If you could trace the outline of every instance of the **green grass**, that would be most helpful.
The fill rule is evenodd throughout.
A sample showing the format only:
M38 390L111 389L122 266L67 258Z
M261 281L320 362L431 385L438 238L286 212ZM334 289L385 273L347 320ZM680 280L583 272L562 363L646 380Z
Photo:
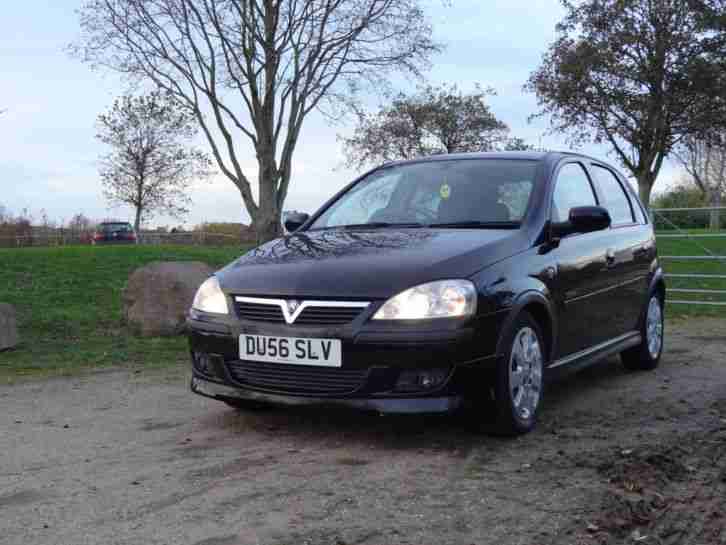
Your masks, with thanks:
M0 302L12 303L18 311L22 344L15 350L0 353L0 383L24 377L58 375L109 366L128 366L146 369L157 369L187 361L186 342L183 337L167 338L138 338L131 335L121 326L121 294L129 275L134 269L152 261L165 260L203 261L214 267L221 267L243 253L246 249L231 247L147 246L79 247L0 249ZM707 255L698 245L704 246L715 254L726 255L726 237L694 240L659 238L660 255ZM726 262L680 262L664 260L666 272L675 273L726 274ZM726 318L726 307L708 307L685 305L668 305L669 316L717 316ZM726 290L726 280L702 280L668 279L669 287ZM724 296L670 293L670 299L726 301Z
M129 275L134 269L153 261L202 261L219 268L243 253L245 249L230 247L218 248L174 246L118 246L100 247L78 246L74 247L0 249L0 300L14 305L18 313L21 344L16 350L0 352L0 384L25 376L45 376L73 373L84 369L123 365L158 368L186 361L186 342L183 337L167 338L138 338L130 335L121 325L121 294Z

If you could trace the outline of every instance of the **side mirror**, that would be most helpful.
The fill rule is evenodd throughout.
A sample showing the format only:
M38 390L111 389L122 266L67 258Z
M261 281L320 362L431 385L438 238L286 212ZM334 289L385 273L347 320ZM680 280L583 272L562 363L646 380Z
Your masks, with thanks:
M307 222L310 217L309 214L296 212L288 214L284 222L285 229L291 233L297 231L303 224Z
M569 221L556 224L553 224L553 234L559 237L574 233L586 233L598 231L609 228L611 224L611 218L608 211L604 208L600 206L584 206L572 208L569 213Z

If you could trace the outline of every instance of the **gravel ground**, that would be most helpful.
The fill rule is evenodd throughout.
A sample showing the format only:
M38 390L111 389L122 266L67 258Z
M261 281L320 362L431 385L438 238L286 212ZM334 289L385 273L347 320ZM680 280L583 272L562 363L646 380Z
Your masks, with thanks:
M491 544L618 543L726 543L726 332L723 322L690 320L670 323L667 352L658 371L630 374L615 359L550 386L540 424L535 433L512 440L475 435L453 418L385 417L348 413L275 411L247 415L189 393L187 373L174 377L115 371L0 388L0 543L72 545L92 544L297 545Z

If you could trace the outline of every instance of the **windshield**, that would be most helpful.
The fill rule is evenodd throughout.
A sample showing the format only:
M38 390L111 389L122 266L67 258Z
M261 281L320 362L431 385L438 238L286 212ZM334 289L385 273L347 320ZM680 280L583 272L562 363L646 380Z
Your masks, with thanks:
M469 159L433 161L395 166L377 170L359 182L336 201L312 224L311 229L352 226L371 227L401 226L482 227L518 227L526 210L533 187L537 162L526 160Z

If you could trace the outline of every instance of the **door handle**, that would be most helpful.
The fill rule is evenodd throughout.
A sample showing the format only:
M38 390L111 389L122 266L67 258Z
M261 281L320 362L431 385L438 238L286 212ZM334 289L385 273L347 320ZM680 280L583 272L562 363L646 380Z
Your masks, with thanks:
M610 268L614 266L615 262L615 253L614 249L610 248L608 248L606 252L606 263L608 268Z
M640 258L647 257L649 250L648 246L644 245L642 245L635 248L633 253L635 258Z

